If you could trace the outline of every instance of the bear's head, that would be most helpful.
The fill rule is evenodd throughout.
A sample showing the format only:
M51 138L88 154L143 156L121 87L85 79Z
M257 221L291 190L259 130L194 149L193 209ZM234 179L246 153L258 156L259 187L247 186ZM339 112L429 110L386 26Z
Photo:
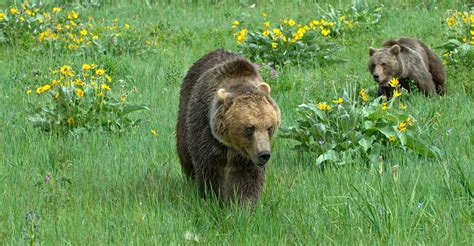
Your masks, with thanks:
M369 53L370 57L368 65L369 70L373 76L374 80L381 86L387 86L388 82L394 77L398 77L402 72L402 67L399 61L400 61L399 56L401 48L398 44L396 44L390 47L384 47L379 49L371 48L369 49Z
M243 156L249 159L255 164L262 167L266 164L271 155L271 149L270 142L280 124L280 111L277 105L270 96L270 86L265 83L260 83L257 87L253 86L254 91L248 91L244 93L229 92L222 88L217 91L216 98L217 104L213 106L210 117L212 134L223 144L238 151Z

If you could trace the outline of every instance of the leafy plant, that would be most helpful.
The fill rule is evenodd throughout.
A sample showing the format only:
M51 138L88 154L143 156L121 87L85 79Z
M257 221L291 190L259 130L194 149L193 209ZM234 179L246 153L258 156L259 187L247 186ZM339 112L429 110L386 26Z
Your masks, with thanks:
M237 32L234 35L241 51L253 61L265 63L270 63L281 66L290 63L312 63L316 62L322 65L340 60L333 55L340 48L330 41L329 41L331 30L334 23L323 20L314 20L306 24L296 23L294 19L285 20L280 21L275 27L268 21L263 22L263 26L250 31L246 28L242 28ZM237 20L232 24L236 29L240 24Z
M406 107L398 98L402 95L399 93L390 100L386 102L382 96L371 101L366 91L361 89L357 98L344 91L344 96L336 99L331 102L308 103L302 104L296 109L300 117L294 125L283 129L281 136L299 142L295 150L314 153L317 157L316 165L327 163L339 165L352 164L361 158L366 161L374 163L389 150L406 151L429 157L437 157L439 150L435 147L427 146L421 137L421 129L416 127L417 120L406 111Z
M97 20L91 17L86 17L81 13L74 10L68 10L57 7L49 7L38 2L39 3L30 3L26 1L19 6L21 7L10 6L8 10L3 12L0 9L0 41L4 43L12 43L18 40L27 40L34 43L33 47L35 51L55 50L66 51L81 54L107 53L112 54L133 53L144 52L148 48L156 45L156 39L154 33L149 34L131 29L128 23L120 23L118 19L108 20Z
M323 15L307 22L298 22L293 19L282 19L277 23L273 23L269 20L265 19L262 25L251 29L237 21L232 22L232 27L237 30L234 34L236 40L239 46L240 51L253 61L263 63L272 63L280 66L289 63L311 64L316 63L323 65L334 62L343 61L335 56L336 51L340 48L331 40L356 27L363 26L369 27L379 22L383 11L383 5L379 6L371 7L360 1L354 1L352 8L344 10L334 8L330 4Z
M31 115L28 119L32 123L43 130L55 132L61 134L69 132L79 132L87 130L101 130L115 132L122 132L138 124L139 120L132 120L128 117L129 113L142 110L149 110L148 106L141 104L135 104L127 101L127 96L133 91L129 90L125 90L126 82L122 80L113 83L113 78L106 73L102 66L91 64L83 64L82 69L75 71L70 65L65 65L58 69L51 72L52 80L41 86L36 89L36 95L42 98L48 96L40 103L40 107L35 107ZM120 89L116 94L111 88L117 85L121 85ZM26 94L33 94L31 88ZM34 104L39 104L35 100Z
M446 22L449 35L447 42L435 48L443 49L445 51L443 55L443 62L449 64L458 64L467 66L471 66L473 65L472 61L474 60L474 13L463 12L455 10L449 10L447 14Z

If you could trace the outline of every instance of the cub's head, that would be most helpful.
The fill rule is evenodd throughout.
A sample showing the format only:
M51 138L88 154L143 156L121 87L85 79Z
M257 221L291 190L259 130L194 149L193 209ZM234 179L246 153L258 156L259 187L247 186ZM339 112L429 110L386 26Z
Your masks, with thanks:
M213 135L223 144L236 150L243 156L249 158L252 162L261 167L265 165L270 158L271 154L270 142L280 124L280 111L277 105L270 96L270 87L267 83L262 83L257 86L255 91L236 95L223 89L219 89L216 96L217 102L220 106L211 109L211 127Z
M369 54L370 56L368 66L370 72L373 76L374 80L381 86L387 86L388 82L394 77L398 77L402 73L402 69L401 64L399 64L399 56L401 48L398 44L396 44L390 47L384 47L379 49L371 48L369 50Z

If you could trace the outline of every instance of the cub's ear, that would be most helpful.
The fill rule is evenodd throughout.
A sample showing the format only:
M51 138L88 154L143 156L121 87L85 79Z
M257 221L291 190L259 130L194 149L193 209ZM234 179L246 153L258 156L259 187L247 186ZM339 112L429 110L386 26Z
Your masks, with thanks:
M257 90L258 89L262 91L268 95L270 95L271 91L271 90L270 86L266 83L263 82L261 83L257 86Z
M221 101L223 104L230 95L230 93L229 93L223 88L222 88L218 90L217 93L218 99L220 103Z
M371 56L378 50L372 47L370 47L369 50L369 55Z
M395 55L399 54L400 53L400 49L401 49L399 45L397 44L393 45L390 49L390 52Z

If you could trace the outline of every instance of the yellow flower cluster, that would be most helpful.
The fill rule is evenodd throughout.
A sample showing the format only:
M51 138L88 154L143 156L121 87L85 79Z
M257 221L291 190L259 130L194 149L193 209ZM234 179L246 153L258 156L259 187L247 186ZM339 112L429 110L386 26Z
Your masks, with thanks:
M111 91L110 86L106 83L111 83L112 79L101 66L93 64L83 64L82 69L76 72L73 69L70 65L63 65L57 70L52 71L52 76L55 77L51 82L37 88L36 91L38 95L48 91L52 91L52 93L56 99L60 97L60 91L70 91L79 98L85 97L87 93L92 93L96 96L105 96L104 92ZM100 87L97 85L100 84Z
M474 46L474 12L467 13L469 12L463 12L455 10L449 12L449 16L446 20L449 30L453 33L458 37L463 40L463 42Z
M278 45L276 42L280 40L283 42L288 42L292 44L302 40L306 33L310 31L317 31L321 36L325 37L329 37L334 31L335 23L324 19L317 20L313 20L305 24L303 23L297 23L294 19L290 18L291 19L284 19L280 20L280 26L273 28L271 26L270 21L263 21L263 30L257 30L256 33L260 32L265 37L269 37L273 41L272 48L276 48ZM249 31L248 29L244 28L234 34L235 37L238 44L242 44L245 40ZM349 28L352 28L352 21L347 21L345 16L340 16L339 20L343 23ZM238 28L241 23L236 20L232 22L232 28Z
M0 12L0 22L6 21L6 28L14 29L23 28L27 28L25 31L35 34L40 42L48 41L59 42L65 47L71 50L77 49L82 46L89 46L93 44L93 41L99 39L100 36L109 36L113 35L120 36L124 30L127 30L131 27L126 23L122 26L117 24L115 19L112 25L98 24L92 17L84 18L76 10L64 11L59 7L54 7L49 11L41 6L33 6L26 1L20 4L21 8L14 7L10 7L8 13L12 16L7 16L7 13ZM28 25L18 25L22 22L28 22ZM106 31L111 31L114 33L103 33Z
M369 96L366 90L365 89L361 89L359 92L359 95L362 100L362 101L367 102L369 100Z
M327 103L319 103L318 106L319 109L323 111L331 111L332 107L331 106L326 104Z
M405 119L406 120L398 123L397 128L399 131L404 132L407 130L407 126L412 126L414 123L414 119L410 117L409 117Z
M247 36L248 32L248 29L243 29L241 30L235 34L236 39L238 44L242 44L245 40Z

